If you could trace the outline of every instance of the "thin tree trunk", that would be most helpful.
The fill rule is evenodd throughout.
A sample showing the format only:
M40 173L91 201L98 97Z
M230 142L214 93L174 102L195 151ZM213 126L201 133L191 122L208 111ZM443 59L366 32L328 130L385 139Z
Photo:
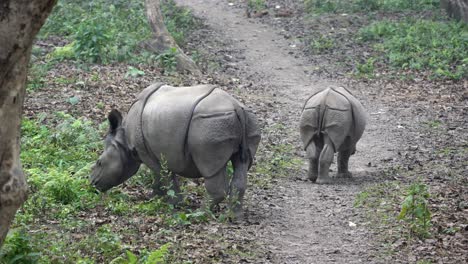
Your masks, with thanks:
M441 7L446 10L447 14L451 17L455 18L455 19L464 21L464 22L468 23L468 0L441 0L440 3L441 3Z
M161 5L160 0L145 0L146 10L146 14L153 31L155 38L145 43L145 48L157 53L162 53L166 51L171 48L176 48L177 50L176 61L177 59L177 68L179 71L188 72L196 75L200 75L201 71L193 61L182 51L168 31L164 23L162 13L160 7Z
M19 158L20 150L20 128L27 75L27 69L33 41L36 35L54 6L57 0L7 0L0 2L0 248L3 243L16 212L26 199L27 195L27 183L21 167Z

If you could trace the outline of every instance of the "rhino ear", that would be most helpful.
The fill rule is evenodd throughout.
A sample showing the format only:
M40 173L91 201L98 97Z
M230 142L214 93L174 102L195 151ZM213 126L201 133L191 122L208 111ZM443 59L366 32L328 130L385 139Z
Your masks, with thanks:
M118 110L114 109L112 109L108 116L108 120L110 125L109 130L110 133L114 133L118 127L120 127L122 123L122 115Z

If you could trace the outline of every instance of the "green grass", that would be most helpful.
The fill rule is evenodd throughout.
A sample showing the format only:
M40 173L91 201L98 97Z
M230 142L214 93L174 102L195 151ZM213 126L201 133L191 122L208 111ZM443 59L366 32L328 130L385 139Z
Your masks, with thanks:
M359 39L365 42L374 43L374 48L378 54L374 60L387 64L393 69L397 71L430 71L432 77L458 80L467 77L468 73L467 62L468 64L468 26L463 23L441 21L421 20L409 20L399 22L393 22L385 20L376 22L360 30L359 34Z
M439 0L304 0L305 9L310 13L319 13L358 12L381 11L394 11L417 10L433 10L439 7Z

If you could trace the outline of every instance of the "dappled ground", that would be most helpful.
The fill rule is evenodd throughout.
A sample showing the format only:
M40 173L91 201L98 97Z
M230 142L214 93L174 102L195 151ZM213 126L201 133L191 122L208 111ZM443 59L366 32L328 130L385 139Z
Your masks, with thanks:
M300 1L267 1L267 15L245 18L245 1L198 1L177 1L190 5L204 21L193 25L183 45L206 73L206 77L196 79L171 73L170 56L148 63L152 58L135 56L105 64L87 63L73 58L64 60L47 57L54 47L70 45L70 38L47 35L36 42L25 107L25 115L32 120L23 125L23 160L31 187L30 199L17 218L14 230L28 230L27 236L18 232L8 245L17 245L18 254L40 252L40 260L45 263L82 262L107 263L117 258L116 263L125 263L127 250L137 255L142 263L153 251L165 256L168 263L332 263L415 263L459 263L466 259L468 218L467 157L468 100L466 75L455 79L442 69L437 74L447 77L433 79L434 70L426 69L389 67L384 59L385 47L356 39L359 30L373 21L387 18L394 20L409 16L430 18L433 11L377 12L370 15L359 13L310 15ZM159 199L149 201L146 197L151 175L144 169L121 188L116 188L107 194L98 194L86 184L89 167L102 147L100 141L105 132L105 125L100 125L111 108L126 111L138 92L156 80L182 86L195 83L215 83L232 93L254 110L261 124L263 137L255 165L250 174L246 205L247 217L243 223L229 223L222 211L214 216L199 210L204 194L203 188L190 182L185 183L186 204L175 210ZM325 186L316 185L305 181L304 161L296 125L302 100L314 90L330 83L346 85L356 93L370 113L370 123L350 166L356 179ZM430 226L409 217L397 218L410 186L416 197L428 202L431 218ZM56 111L63 111L74 116L56 115ZM430 196L425 196L426 187Z
M404 262L412 262L425 260L431 262L454 263L463 262L467 257L468 235L467 181L468 169L467 165L468 87L466 68L466 55L461 57L465 61L450 67L464 69L460 80L450 80L450 78L434 79L438 70L416 70L410 67L404 70L392 69L382 63L382 56L370 45L357 39L362 26L366 26L373 21L385 20L398 21L407 16L430 19L438 11L426 12L392 12L385 14L377 13L370 16L342 12L303 19L306 14L302 5L293 4L289 1L271 1L268 7L269 15L261 17L262 21L283 30L284 37L290 41L292 45L298 45L311 64L311 72L320 76L342 80L344 76L368 77L361 79L347 81L351 87L361 87L368 91L367 99L373 104L378 102L385 105L385 109L370 114L372 115L387 114L387 128L398 141L382 138L394 155L380 162L395 181L386 181L361 193L365 197L364 208L368 207L372 224L368 227L380 234L380 243L386 244L383 251L392 253L386 259L399 259ZM428 202L432 217L427 240L420 240L409 230L411 223L406 225L394 218L399 212L408 185L414 186L415 181L426 184L430 195ZM275 4L292 11L291 16L284 18L275 17ZM371 67L362 67L364 62L375 61ZM467 33L466 25L462 32ZM430 27L429 31L438 30Z

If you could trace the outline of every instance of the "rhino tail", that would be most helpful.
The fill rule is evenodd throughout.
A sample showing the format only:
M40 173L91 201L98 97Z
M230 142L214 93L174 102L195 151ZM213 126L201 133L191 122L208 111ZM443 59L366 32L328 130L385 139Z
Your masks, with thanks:
M241 126L241 142L239 147L240 157L242 162L246 162L249 158L249 150L247 140L247 128L246 121L247 123L246 113L243 107L237 107L235 110L236 114Z

